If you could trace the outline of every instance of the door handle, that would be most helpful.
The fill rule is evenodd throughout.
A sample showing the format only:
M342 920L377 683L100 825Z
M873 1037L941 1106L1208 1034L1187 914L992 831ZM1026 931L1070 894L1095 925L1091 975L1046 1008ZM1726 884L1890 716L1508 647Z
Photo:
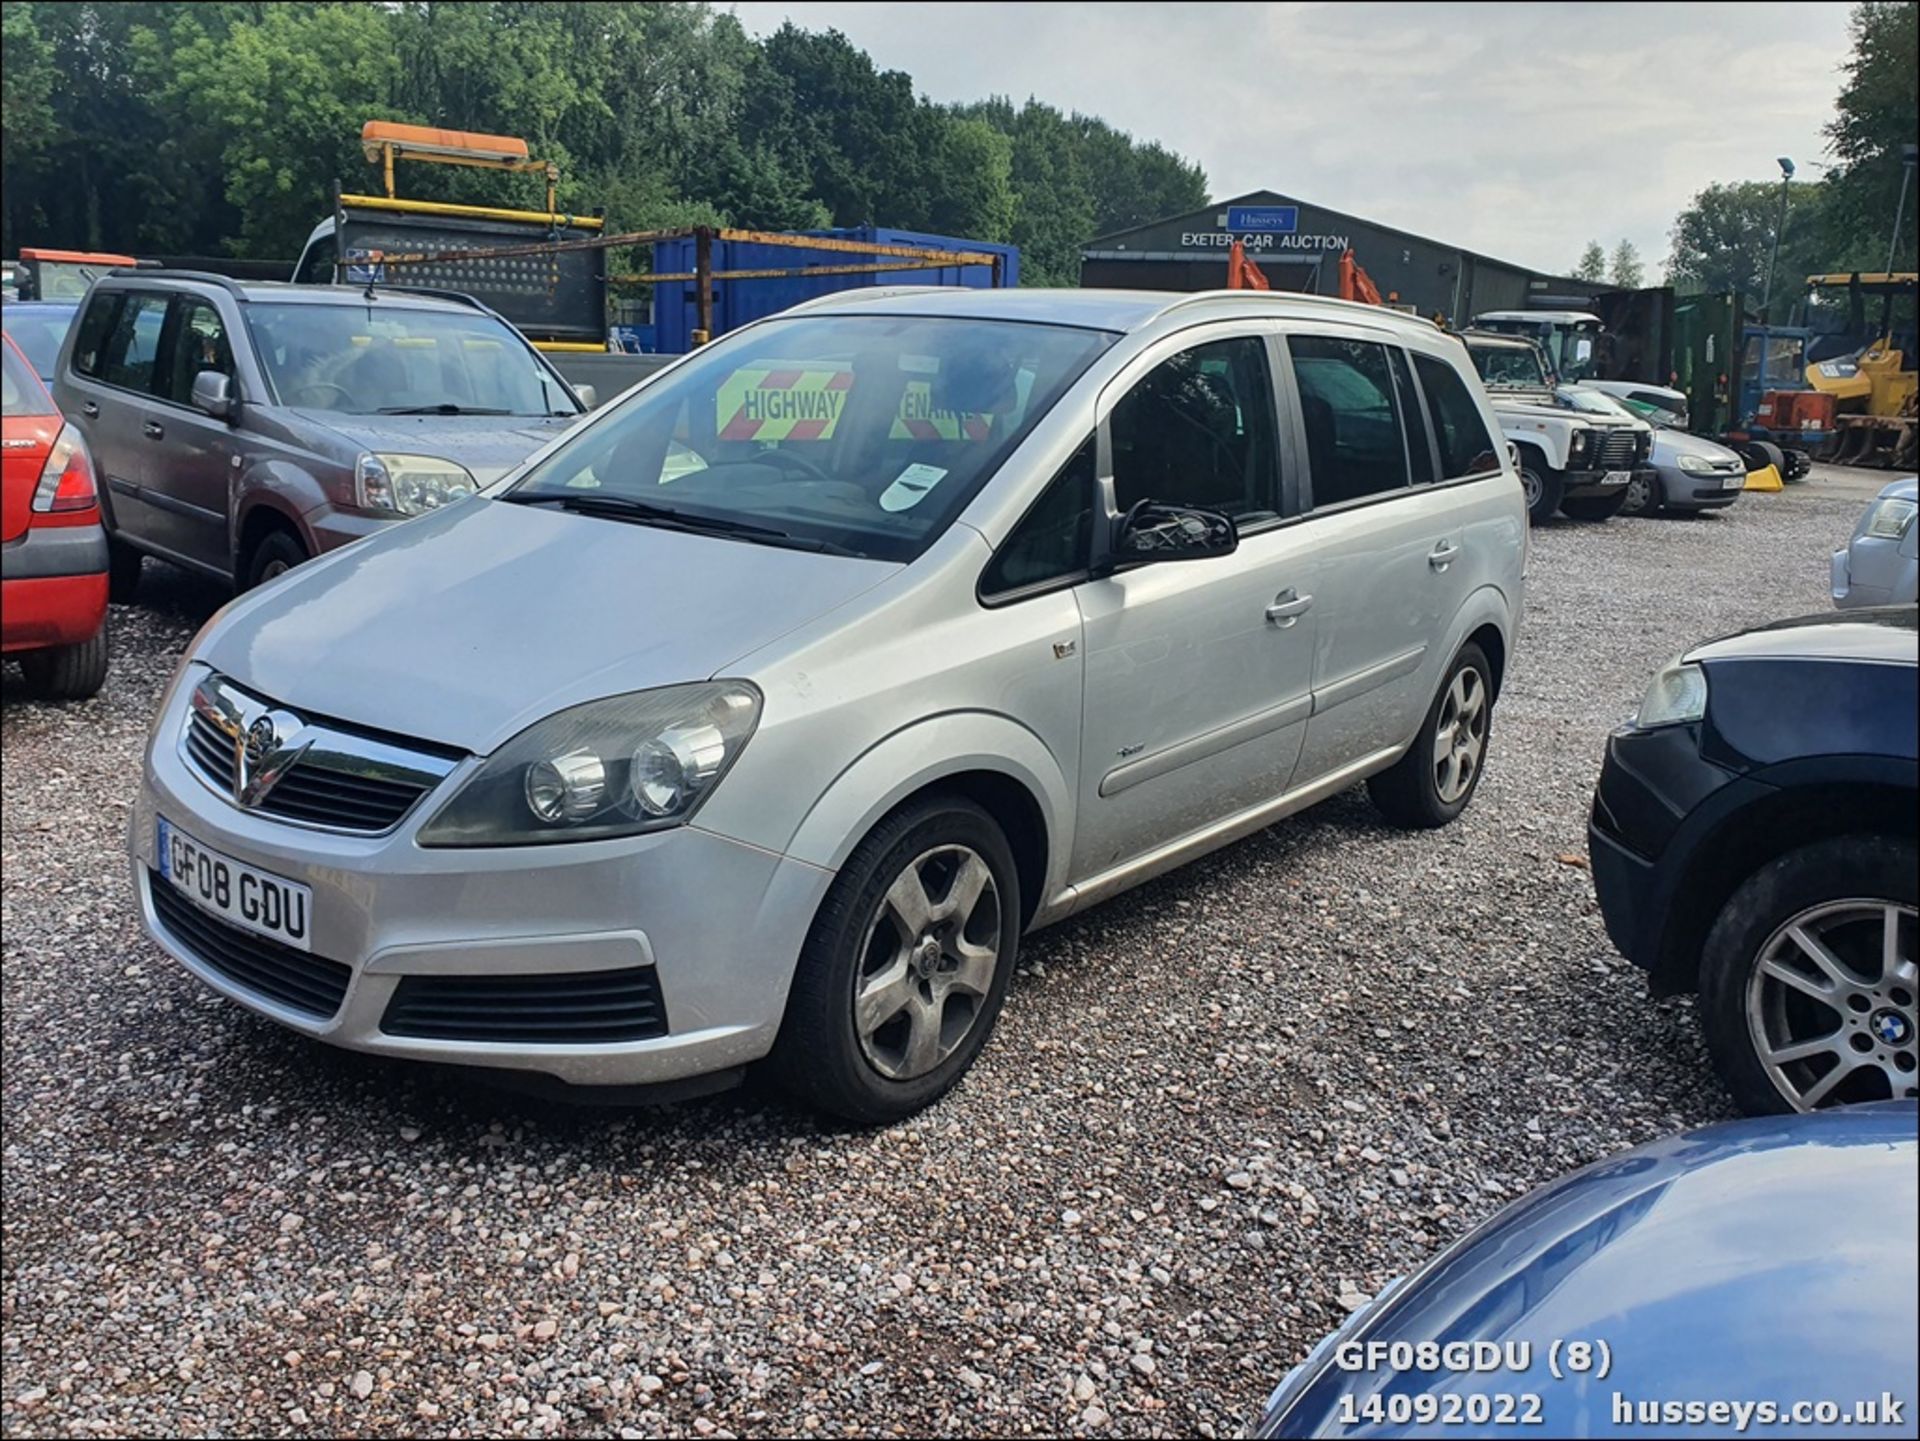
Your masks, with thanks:
M1429 565L1436 570L1443 570L1460 554L1460 547L1443 540L1429 554Z
M83 402L81 406L82 413L89 418L98 418L99 408L96 402L89 400Z
M152 439L161 439L165 433L163 427L159 422L151 421L145 421L142 427L144 435Z
M1265 615L1268 621L1281 628L1290 627L1312 607L1313 599L1312 595L1300 596L1290 587L1276 596L1275 602L1266 608Z

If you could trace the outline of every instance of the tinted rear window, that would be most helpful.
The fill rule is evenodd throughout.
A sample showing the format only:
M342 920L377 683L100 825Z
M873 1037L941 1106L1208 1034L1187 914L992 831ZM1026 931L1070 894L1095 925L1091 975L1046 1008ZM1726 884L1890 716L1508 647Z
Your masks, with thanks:
M0 346L0 412L8 417L51 414L55 409L44 388L13 346Z

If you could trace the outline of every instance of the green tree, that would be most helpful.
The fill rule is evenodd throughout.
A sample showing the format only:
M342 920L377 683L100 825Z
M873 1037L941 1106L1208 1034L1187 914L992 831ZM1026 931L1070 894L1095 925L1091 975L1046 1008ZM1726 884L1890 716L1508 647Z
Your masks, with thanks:
M1637 248L1630 240L1623 238L1618 244L1611 257L1608 278L1611 284L1623 288L1637 288L1643 283L1644 267Z
M1667 280L1683 293L1741 291L1757 304L1765 288L1781 201L1781 185L1764 181L1711 185L1694 196L1677 217L1670 234ZM1789 185L1786 224L1782 231L1776 285L1793 294L1806 275L1833 268L1824 214L1828 201L1827 182Z
M1853 52L1844 67L1846 75L1827 134L1838 163L1826 178L1833 202L1828 220L1836 240L1835 269L1876 271L1885 268L1890 240L1895 240L1895 270L1916 270L1916 211L1920 199L1910 192L1899 237L1891 235L1903 177L1902 148L1914 144L1920 123L1920 10L1911 0L1888 3L1858 4L1852 14Z
M1590 240L1582 252L1579 262L1571 272L1572 278L1595 283L1604 281L1606 277L1607 258L1605 250L1597 240Z

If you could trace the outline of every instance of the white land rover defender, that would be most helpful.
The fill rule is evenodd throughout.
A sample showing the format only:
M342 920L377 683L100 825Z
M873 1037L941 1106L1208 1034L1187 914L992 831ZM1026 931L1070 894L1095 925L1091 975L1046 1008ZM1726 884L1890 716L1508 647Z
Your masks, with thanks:
M1615 420L1574 410L1557 397L1552 377L1536 341L1518 336L1471 330L1461 333L1507 440L1514 444L1532 522L1539 525L1557 510L1573 520L1601 521L1621 511L1634 470L1647 464L1654 430L1645 422L1622 416Z

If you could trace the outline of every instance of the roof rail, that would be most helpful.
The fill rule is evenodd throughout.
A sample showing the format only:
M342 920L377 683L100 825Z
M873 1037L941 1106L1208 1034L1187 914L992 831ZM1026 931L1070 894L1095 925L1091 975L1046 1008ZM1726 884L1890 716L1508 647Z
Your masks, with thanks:
M211 272L160 267L139 266L135 267L115 267L107 272L107 278L119 276L142 280L181 280L212 284L225 289L237 299L244 300L248 297L242 285L230 277Z
M1246 300L1279 303L1304 303L1359 311L1375 317L1385 315L1414 321L1436 330L1440 328L1430 319L1416 313L1330 296L1304 292L1213 289L1186 294L1164 306L1159 313L1165 315L1186 307L1223 299Z

